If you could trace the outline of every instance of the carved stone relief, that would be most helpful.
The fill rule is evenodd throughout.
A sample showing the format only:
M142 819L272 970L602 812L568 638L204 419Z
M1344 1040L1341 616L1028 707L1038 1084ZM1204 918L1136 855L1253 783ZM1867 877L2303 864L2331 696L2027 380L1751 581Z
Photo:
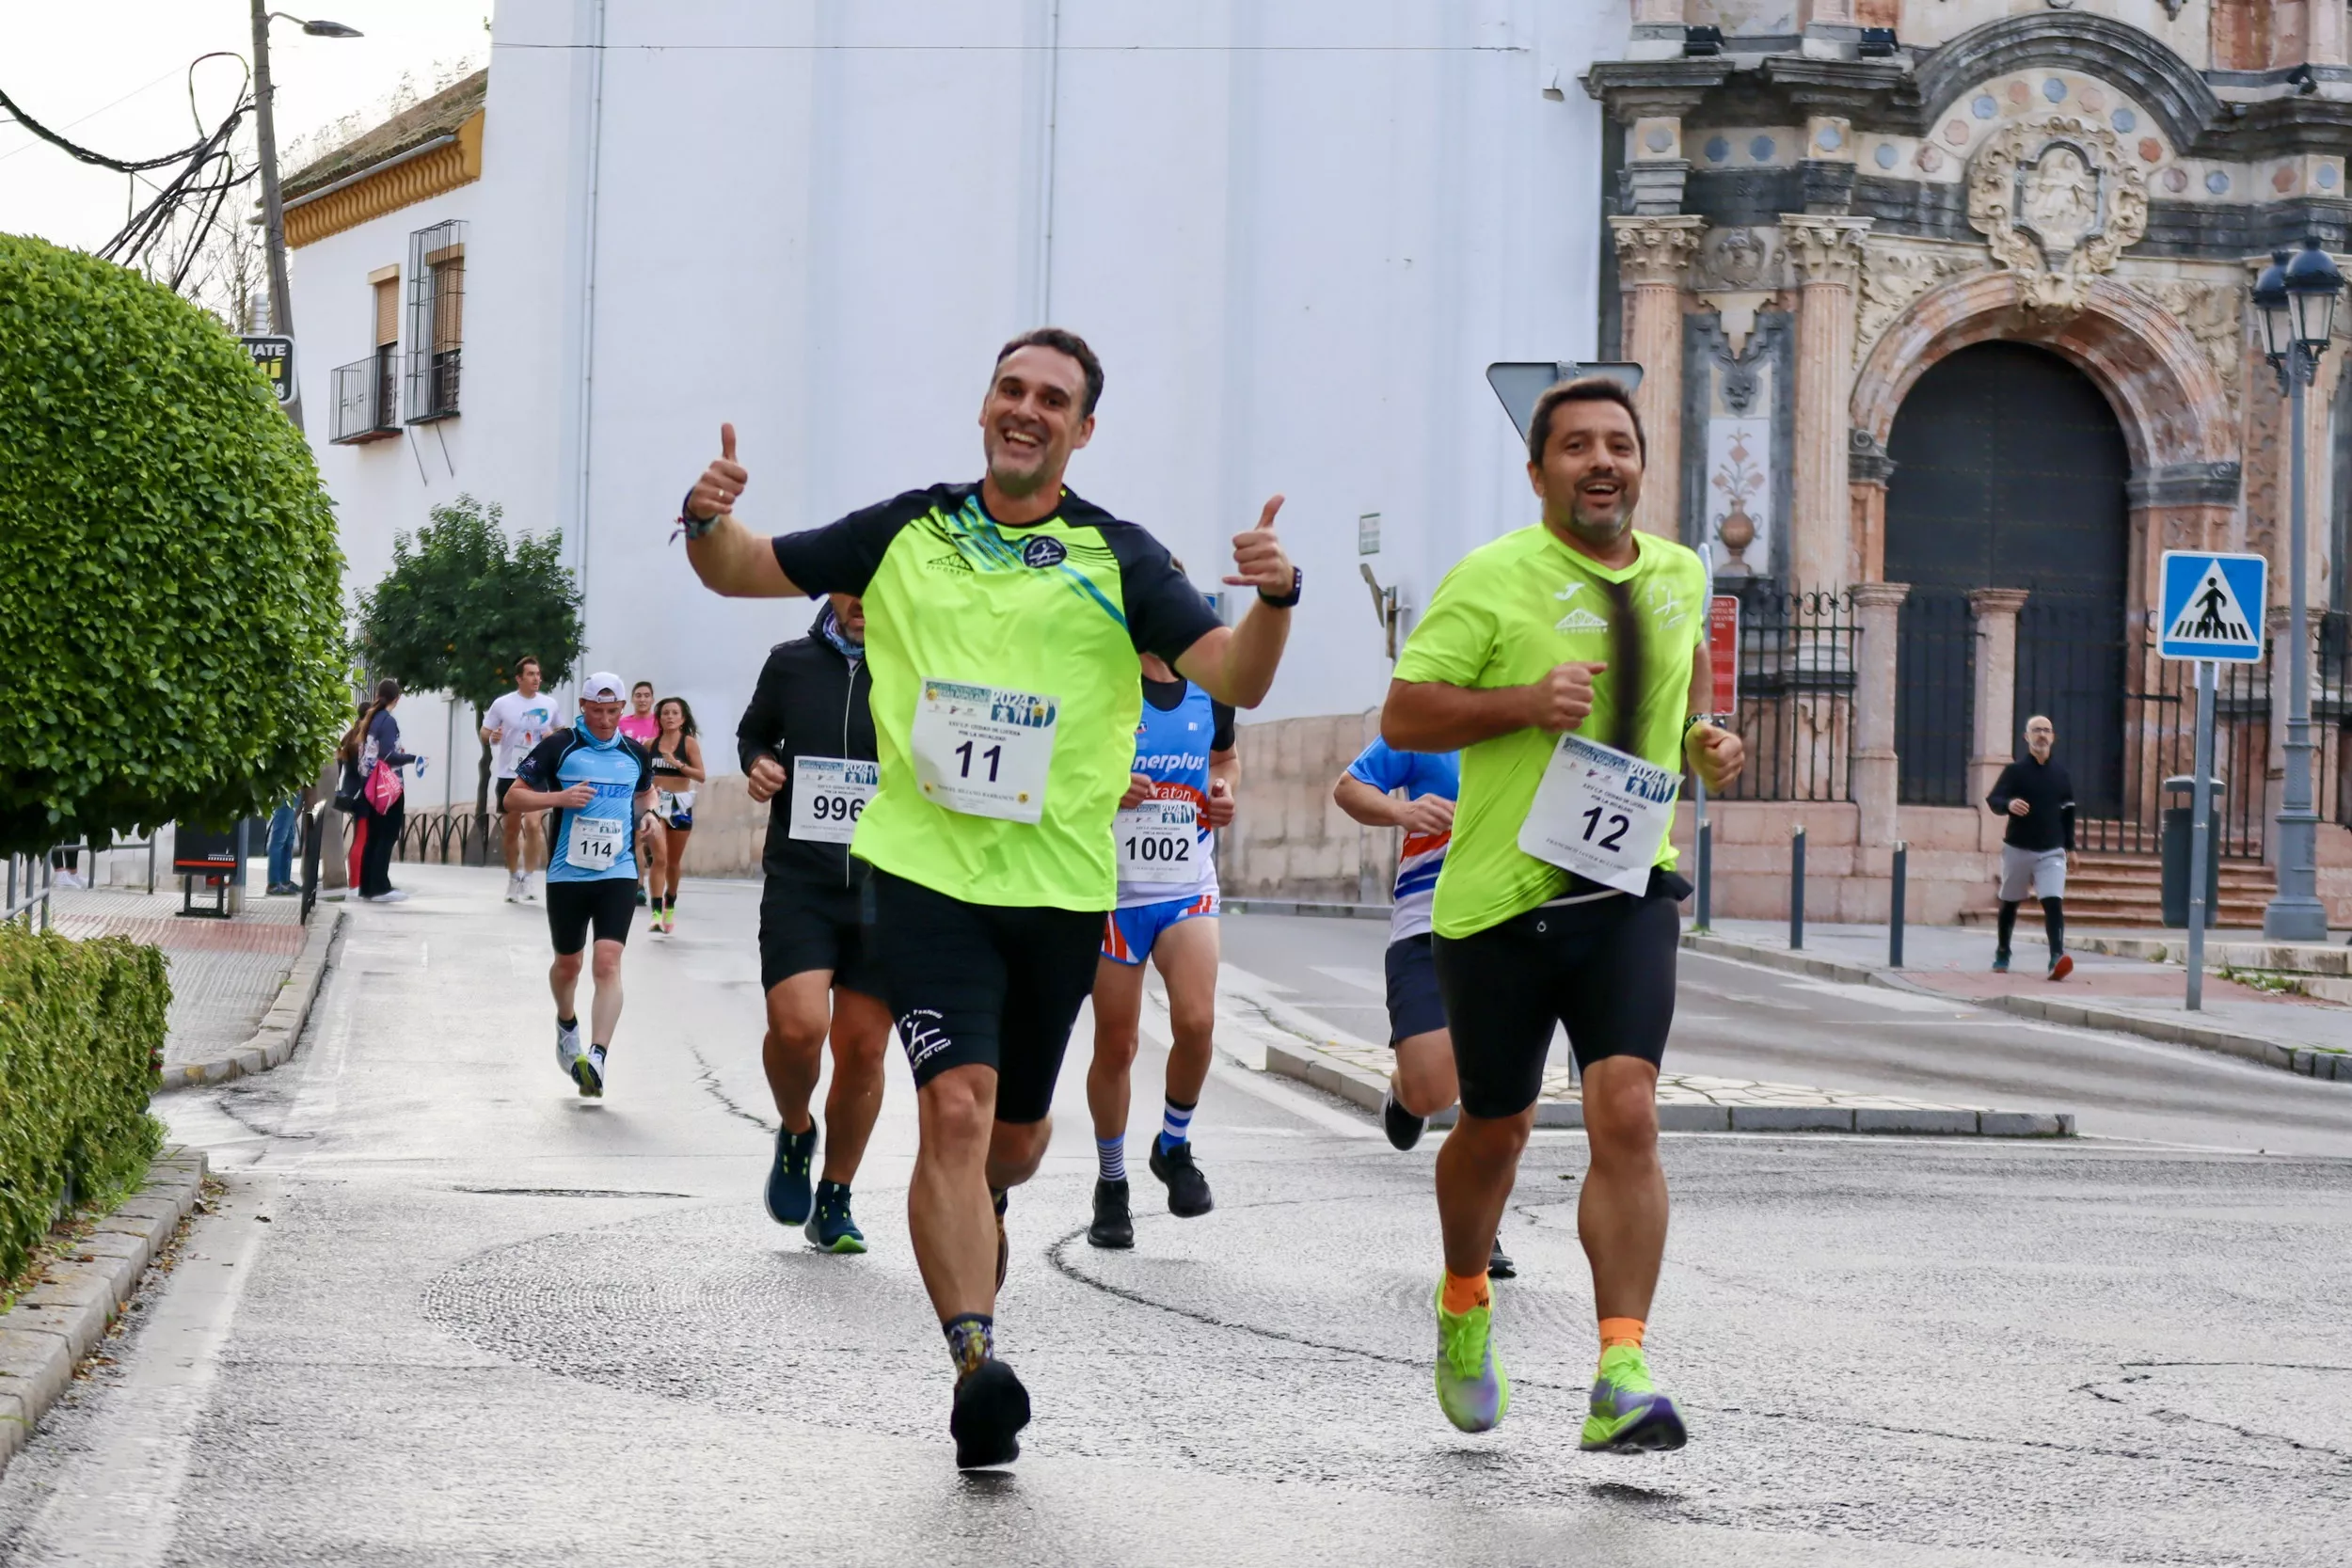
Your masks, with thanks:
M2190 332L2210 361L2222 385L2233 422L2239 414L2245 353L2247 291L2232 284L2174 279L2142 286Z
M2027 307L2044 318L2062 319L2081 310L2093 278L2113 269L2123 249L2142 237L2147 227L2148 202L2144 173L2108 124L2061 112L2008 124L1986 140L1972 158L1968 178L1969 220L1986 238L1995 262L2022 275Z
M1981 255L1893 244L1876 243L1866 245L1858 294L1858 318L1853 356L1858 367L1883 332L1922 294L1949 279L1987 268Z

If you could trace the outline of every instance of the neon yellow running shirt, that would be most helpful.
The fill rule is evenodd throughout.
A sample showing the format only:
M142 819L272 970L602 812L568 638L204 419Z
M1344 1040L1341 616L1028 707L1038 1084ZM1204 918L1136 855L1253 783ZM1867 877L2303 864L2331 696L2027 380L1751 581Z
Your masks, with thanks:
M1140 708L1140 650L1173 662L1220 622L1153 536L1064 490L1058 514L1034 525L1002 526L984 513L976 483L912 491L818 529L775 538L773 551L786 575L804 592L862 594L880 784L859 819L850 852L872 865L966 903L1109 911L1117 901L1113 816L1127 785ZM1030 821L946 806L941 756L976 789L1020 779L1017 756L990 756L985 735L966 730L966 750L917 733L952 703L994 724L1008 750L1039 761L1050 733L1039 800L1030 787L1001 790L1008 810L1034 817ZM918 778L918 739L928 759Z
M1517 530L1470 553L1446 575L1397 660L1394 679L1481 689L1531 685L1562 662L1611 662L1618 657L1610 623L1621 599L1632 604L1642 637L1641 689L1632 715L1621 717L1621 672L1613 669L1595 677L1595 706L1576 733L1630 752L1677 775L1682 771L1681 738L1695 651L1705 635L1709 575L1695 552L1677 543L1642 533L1636 562L1615 571L1567 546L1541 525ZM1525 728L1463 749L1460 791L1449 850L1436 888L1432 928L1446 938L1469 937L1562 895L1569 874L1519 849L1518 837L1554 749L1556 736ZM1657 864L1672 869L1677 859L1670 838L1661 846Z

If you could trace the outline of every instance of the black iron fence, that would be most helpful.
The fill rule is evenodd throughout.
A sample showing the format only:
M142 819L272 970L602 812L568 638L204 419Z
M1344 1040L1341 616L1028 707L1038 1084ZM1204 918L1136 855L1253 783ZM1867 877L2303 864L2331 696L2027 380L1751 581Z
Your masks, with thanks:
M1975 619L1964 591L1914 588L1899 610L1898 635L1897 689L1898 799L1904 803L1942 806L1968 805L1967 764L1974 727L1973 691L1978 650Z
M470 811L421 813L405 817L395 850L396 861L479 866L503 861L502 816L496 813L479 816Z
M1852 799L1850 765L1855 687L1856 622L1851 594L1841 590L1788 594L1756 589L1741 594L1738 730L1747 744L1747 768L1724 799L1775 801L1847 801Z

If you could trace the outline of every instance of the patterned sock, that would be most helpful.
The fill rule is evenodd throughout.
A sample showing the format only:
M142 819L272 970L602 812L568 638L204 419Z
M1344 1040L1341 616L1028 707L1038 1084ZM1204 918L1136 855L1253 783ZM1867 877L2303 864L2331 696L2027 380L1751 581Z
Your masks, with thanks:
M1099 1180L1114 1182L1126 1180L1123 1153L1123 1134L1105 1139L1097 1138Z
M1459 1316L1479 1307L1492 1305L1488 1273L1483 1270L1473 1276L1457 1276L1449 1270L1444 1275L1441 1294L1441 1309L1451 1315Z
M943 1325L959 1381L977 1369L981 1363L993 1358L993 1316L982 1314L963 1314L951 1320Z
M1638 1350L1643 1348L1645 1326L1645 1320L1627 1318L1602 1318L1599 1323L1599 1332L1603 1352L1622 1344Z
M1183 1104L1170 1098L1164 1101L1163 1126L1156 1141L1163 1153L1188 1141L1188 1130L1197 1103Z

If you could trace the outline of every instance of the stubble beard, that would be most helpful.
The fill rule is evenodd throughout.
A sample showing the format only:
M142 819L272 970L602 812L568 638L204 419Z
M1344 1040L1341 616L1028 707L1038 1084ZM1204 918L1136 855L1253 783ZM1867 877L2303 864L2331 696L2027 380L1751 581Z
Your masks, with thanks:
M1565 524L1568 531L1581 540L1596 546L1604 547L1615 545L1630 528L1631 506L1629 499L1621 496L1614 516L1604 518L1596 517L1587 511L1580 497L1571 500Z

